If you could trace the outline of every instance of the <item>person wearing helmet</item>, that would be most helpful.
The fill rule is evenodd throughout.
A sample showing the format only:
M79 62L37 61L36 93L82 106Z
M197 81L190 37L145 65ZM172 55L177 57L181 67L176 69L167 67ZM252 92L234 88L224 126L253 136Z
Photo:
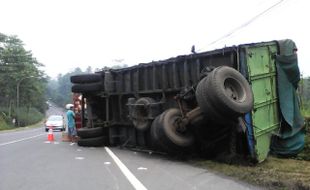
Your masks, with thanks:
M72 106L70 106L67 112L66 112L68 124L68 135L71 142L72 143L76 142L75 141L75 137L77 133L76 131L75 122L75 114L73 110L75 108Z

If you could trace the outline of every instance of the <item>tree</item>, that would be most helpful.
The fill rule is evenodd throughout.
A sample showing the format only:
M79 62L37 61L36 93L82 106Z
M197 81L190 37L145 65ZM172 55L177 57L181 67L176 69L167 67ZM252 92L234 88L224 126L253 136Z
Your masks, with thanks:
M92 67L90 66L88 66L86 70L86 73L92 73Z
M57 76L57 80L50 80L48 84L48 91L47 89L48 94L47 94L49 98L51 98L53 102L62 107L66 106L65 105L65 104L72 103L72 94L71 89L72 85L70 81L70 77L73 75L83 74L84 73L88 73L91 71L91 67L90 66L86 69L87 70L83 72L79 67L75 68L73 72L69 72L63 75L64 74L60 74Z
M27 51L23 46L23 42L16 36L8 36L4 34L0 33L0 101L0 109L6 111L10 117L14 114L16 114L16 96L17 86L19 83L19 102L21 107L28 107L29 109L32 107L38 110L42 113L44 113L46 107L45 104L45 95L46 77L44 72L38 69L44 65L40 63L33 56L31 51Z

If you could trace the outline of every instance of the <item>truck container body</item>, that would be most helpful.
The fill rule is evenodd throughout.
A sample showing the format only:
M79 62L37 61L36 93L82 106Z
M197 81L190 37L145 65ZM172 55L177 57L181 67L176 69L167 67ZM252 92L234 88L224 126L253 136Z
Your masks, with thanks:
M240 155L257 163L265 160L270 150L273 135L280 133L282 116L279 110L279 102L277 84L276 56L280 54L278 41L272 41L234 46L211 51L180 56L161 61L155 61L145 64L139 64L128 68L104 70L91 75L83 75L71 77L72 87L72 92L82 94L83 105L82 124L86 131L92 128L103 131L100 136L104 137L95 145L101 145L138 147L166 152L173 154L181 153L185 154L198 153L204 156L211 157L221 155L228 157ZM98 136L82 140L91 141Z

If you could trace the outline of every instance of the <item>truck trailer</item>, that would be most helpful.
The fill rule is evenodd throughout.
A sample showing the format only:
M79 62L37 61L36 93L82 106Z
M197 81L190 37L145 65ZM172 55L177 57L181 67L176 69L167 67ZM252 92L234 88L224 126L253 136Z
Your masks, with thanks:
M78 129L78 146L114 146L129 147L168 153L174 155L180 155L197 154L204 157L212 157L223 156L227 158L243 158L257 163L265 160L269 153L284 156L292 156L297 154L303 149L304 141L303 119L300 113L298 98L296 91L300 77L297 61L297 49L293 40L284 40L244 44L210 51L179 56L164 60L138 64L130 67L118 69L106 69L90 74L84 74L71 76L72 92L80 95L81 107L80 111L82 127Z

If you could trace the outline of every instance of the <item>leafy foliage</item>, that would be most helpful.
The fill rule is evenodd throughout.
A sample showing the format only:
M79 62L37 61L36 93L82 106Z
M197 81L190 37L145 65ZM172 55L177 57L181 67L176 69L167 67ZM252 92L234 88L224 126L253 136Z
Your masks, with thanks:
M35 108L23 107L19 109L19 115L20 125L23 126L27 126L32 124L37 123L42 120L42 119L44 116L44 114L43 114L36 109Z
M59 74L56 79L52 80L51 78L48 83L47 94L48 98L59 106L62 107L69 103L72 103L72 94L71 89L72 85L70 81L70 77L74 75L90 73L94 73L91 71L93 70L91 66L88 66L85 71L83 71L78 67L74 69L74 71L64 74ZM101 69L95 68L95 72L104 70L113 69L118 69L123 68L128 66L124 64L122 65L115 65L111 67L106 66Z
M11 126L7 124L7 123L3 117L3 116L0 115L0 130L4 130L12 128L11 127Z
M59 74L56 80L49 80L48 85L47 91L47 95L51 100L53 102L57 104L58 106L63 107L67 104L70 103L72 103L72 94L71 89L72 85L70 81L70 77L73 75L76 75L86 73L91 73L92 71L91 67L89 67L85 70L87 71L83 71L79 68L77 68L72 72L67 73L63 75L61 74Z
M309 161L310 159L310 77L306 77L308 78L302 78L302 79L299 86L299 93L301 97L301 110L303 117L304 115L305 123L305 143L303 151L298 155L298 158Z
M310 117L310 77L306 77L308 78L302 78L302 79L299 86L299 93L301 97L301 109L304 116L309 117Z
M4 34L0 33L0 102L0 106L8 118L17 118L17 100L19 100L19 106L27 108L28 110L35 109L41 113L38 117L42 117L42 113L44 113L46 109L45 90L47 81L44 72L38 69L44 65L40 63L33 56L31 51L25 50L23 43L17 36L8 36ZM17 98L17 89L19 91L19 95ZM21 121L21 123L30 123L25 121Z

